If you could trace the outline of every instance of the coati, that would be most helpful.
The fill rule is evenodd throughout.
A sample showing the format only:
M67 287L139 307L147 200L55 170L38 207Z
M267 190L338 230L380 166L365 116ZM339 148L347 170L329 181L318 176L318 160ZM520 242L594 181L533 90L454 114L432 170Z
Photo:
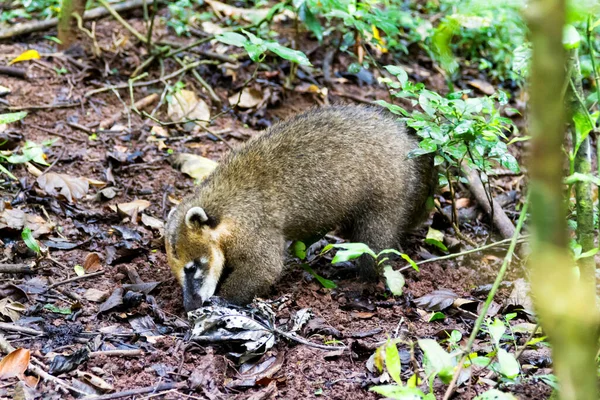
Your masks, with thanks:
M200 185L194 194L186 198L170 213L165 229L167 256L173 273L183 287L184 307L188 311L199 307L214 294L232 303L243 304L251 302L255 295L264 294L279 276L283 266L286 241L322 235L337 228L342 236L353 242L364 242L375 251L398 247L403 235L418 223L426 214L426 204L434 186L433 158L427 155L408 159L407 154L418 146L418 138L409 132L397 118L382 109L363 106L333 106L313 109L271 127L226 156L217 167ZM373 260L364 256L359 261L359 268L366 279L378 276Z

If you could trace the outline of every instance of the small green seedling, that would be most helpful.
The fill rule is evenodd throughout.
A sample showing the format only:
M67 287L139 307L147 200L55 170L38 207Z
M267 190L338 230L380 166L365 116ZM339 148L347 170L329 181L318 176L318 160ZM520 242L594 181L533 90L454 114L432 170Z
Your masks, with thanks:
M361 243L342 243L340 244L330 244L325 246L321 254L325 253L333 248L339 249L338 250L332 260L332 264L351 260L367 255L373 258L377 264L383 271L386 281L388 287L393 294L398 296L402 294L403 289L405 282L404 277L399 271L395 271L392 267L385 264L390 259L385 255L390 254L394 254L399 256L409 263L415 271L419 271L417 264L407 255L394 249L387 249L382 251L377 254L365 244Z

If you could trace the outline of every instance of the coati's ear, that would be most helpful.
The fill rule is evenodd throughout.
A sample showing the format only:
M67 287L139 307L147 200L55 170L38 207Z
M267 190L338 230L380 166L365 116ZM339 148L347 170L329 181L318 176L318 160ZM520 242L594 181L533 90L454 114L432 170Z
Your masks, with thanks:
M171 209L167 217L167 220L171 219L172 216L176 210L175 206L174 208Z
M208 217L206 213L203 208L199 207L191 207L187 212L185 218L185 223L188 228L192 229L206 223L208 221Z

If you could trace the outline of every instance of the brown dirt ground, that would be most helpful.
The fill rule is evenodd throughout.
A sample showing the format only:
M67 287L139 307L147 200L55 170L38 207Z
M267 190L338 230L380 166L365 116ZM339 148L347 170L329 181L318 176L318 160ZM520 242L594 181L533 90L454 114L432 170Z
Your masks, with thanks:
M44 268L34 275L0 275L0 288L4 294L24 303L27 308L20 324L47 332L49 326L62 329L55 336L36 338L9 331L3 332L13 345L26 347L47 366L49 351L70 352L86 344L96 351L130 346L143 349L143 355L131 358L98 356L80 365L77 370L92 373L111 383L116 392L168 382L185 382L192 373L201 374L201 384L197 390L182 389L163 392L159 398L185 398L376 399L366 388L378 378L364 366L376 344L398 331L407 342L422 338L437 338L455 328L467 336L474 322L459 312L441 322L426 323L410 300L441 288L451 289L464 298L475 298L469 293L475 286L492 283L501 262L501 252L423 265L420 273L408 272L406 293L395 301L385 297L383 286L369 287L357 281L350 272L322 264L319 273L338 282L338 289L325 290L292 262L269 297L290 296L290 305L277 316L284 321L293 311L307 307L341 333L341 340L352 346L353 352L337 357L326 357L325 351L281 340L271 353L284 356L281 367L264 385L275 381L275 389L259 385L244 389L227 386L236 376L236 369L219 348L187 344L180 289L169 273L160 234L136 221L123 220L107 206L140 199L147 200L152 204L143 212L162 220L172 205L170 199L179 199L193 190L193 180L169 165L167 151L147 141L152 122L131 114L131 131L122 133L99 133L97 140L89 140L86 133L68 127L67 121L90 127L124 108L112 91L85 98L83 93L111 82L125 82L127 74L143 61L145 55L131 39L115 50L114 41L130 35L115 22L105 19L95 25L99 45L108 49L100 59L89 54L89 40L75 56L93 67L84 73L58 57L44 57L38 62L24 64L30 77L28 81L0 75L0 84L13 90L6 98L13 107L81 101L80 106L32 111L24 121L10 126L25 139L39 143L52 138L59 139L46 153L53 171L107 182L112 174L117 195L109 201L96 201L96 187L73 207L44 193L35 183L35 178L20 166L12 169L19 181L2 184L3 206L42 216L56 225L55 231L41 240L59 236L71 243L83 243L73 250L49 250L54 262L43 260ZM74 302L61 293L31 294L25 300L12 285L49 284L49 278L59 282L74 276L74 269L91 252L99 253L105 275L61 285L62 291L82 296L89 287L109 292L130 281L125 268L135 268L143 280L163 282L152 292L156 309L146 300L136 306L99 314L99 303L84 300L75 318L50 312L40 306L50 303L63 308ZM275 102L259 112L230 112L217 119L210 128L222 132L229 144L241 143L240 134L255 135L260 127L319 103L314 95L281 90L279 86ZM165 144L175 153L190 152L216 160L228 149L223 143L200 133L190 141L181 130L173 129ZM0 44L2 63L29 47L49 54L54 48L39 34ZM201 70L223 99L253 71L248 62L233 84L218 66ZM1 229L0 238L4 243L3 263L33 262L32 254L24 252L17 233ZM506 387L524 399L547 399L551 390L529 373L518 387ZM143 336L131 333L131 317L150 315L162 330L160 339L150 342ZM129 228L141 235L141 240L130 242L134 255L116 259L109 253L124 243L114 226ZM384 89L337 83L334 91L368 99L385 96ZM490 229L481 212L464 233L481 243ZM434 249L421 247L425 229L419 230L411 240L406 251L417 260ZM47 398L68 398L51 383L41 381L36 390ZM455 398L470 398L488 388L483 383L459 388ZM133 162L108 161L108 153L120 149L129 154L140 152ZM510 177L495 181L497 191L519 189L520 182ZM261 70L258 81L281 83L284 78ZM135 90L136 100L163 88L159 85ZM0 384L0 399L14 396L13 385ZM209 103L209 99L189 75L184 81ZM351 338L352 334L379 329L379 333L361 339ZM67 66L71 72L60 76L52 69ZM320 343L333 337L312 335L309 339ZM170 72L179 68L168 60L164 67ZM330 101L348 101L348 97L330 96ZM149 73L156 78L160 68L153 65ZM505 288L497 301L501 303L510 291ZM130 21L140 28L142 22L134 15ZM104 72L116 68L119 74L102 76ZM510 279L520 275L520 268L513 268ZM346 60L342 57L334 67L342 69ZM310 58L322 60L320 48ZM72 372L60 376L69 381L76 374ZM67 328L89 334L67 334ZM127 103L128 92L121 89L120 95ZM434 72L431 81L444 81ZM165 106L158 115L165 119ZM468 197L468 191L462 191L459 197ZM445 389L436 386L438 396ZM135 398L149 398L149 392ZM118 123L128 124L125 116ZM368 311L356 305L368 305Z

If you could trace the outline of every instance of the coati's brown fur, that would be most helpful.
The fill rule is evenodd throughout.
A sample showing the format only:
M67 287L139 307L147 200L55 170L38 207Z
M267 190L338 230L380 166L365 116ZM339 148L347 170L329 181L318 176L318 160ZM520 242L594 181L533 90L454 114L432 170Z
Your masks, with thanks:
M285 241L323 235L336 228L350 241L367 243L374 251L398 247L404 234L425 217L427 198L432 194L435 178L432 157L426 156L408 159L407 154L418 145L418 138L412 134L392 115L378 108L353 106L333 106L311 110L275 125L226 156L216 169L199 187L195 193L182 201L170 215L166 227L166 244L169 263L184 290L184 305L187 310L196 308L214 294L236 303L248 303L257 295L264 294L279 276L283 266ZM371 258L363 257L358 263L364 275L370 277L377 275Z

